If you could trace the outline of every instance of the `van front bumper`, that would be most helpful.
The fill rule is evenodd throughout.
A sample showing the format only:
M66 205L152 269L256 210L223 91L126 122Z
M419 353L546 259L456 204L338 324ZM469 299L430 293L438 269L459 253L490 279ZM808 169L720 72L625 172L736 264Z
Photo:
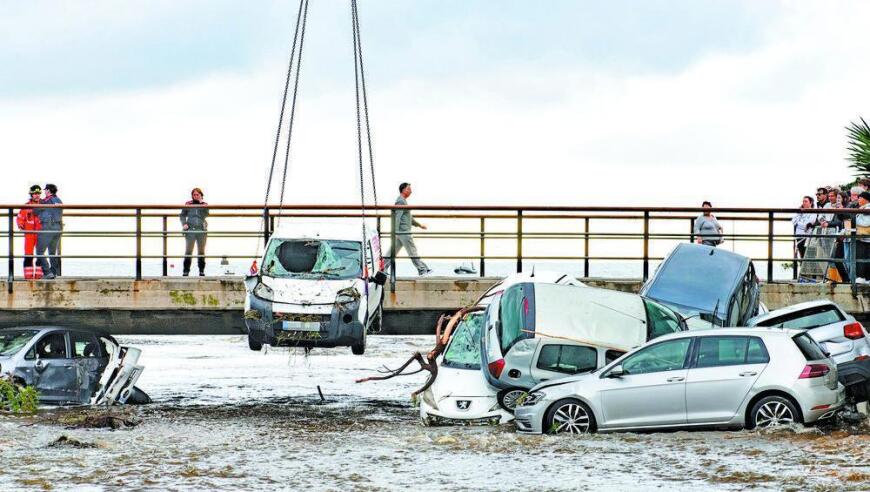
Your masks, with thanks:
M358 318L360 300L333 306L330 314L319 314L279 312L273 312L273 303L252 295L250 299L250 308L245 313L245 323L250 337L257 342L274 346L301 347L329 347L352 346L363 339L365 327L363 321Z

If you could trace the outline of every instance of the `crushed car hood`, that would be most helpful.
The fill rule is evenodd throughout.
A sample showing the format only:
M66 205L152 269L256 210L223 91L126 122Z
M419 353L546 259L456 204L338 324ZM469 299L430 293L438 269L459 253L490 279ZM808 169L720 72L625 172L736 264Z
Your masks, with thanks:
M303 305L317 305L334 304L339 291L354 286L359 279L336 280L332 279L315 280L307 279L282 279L263 276L262 283L272 289L274 293L274 302L281 303Z

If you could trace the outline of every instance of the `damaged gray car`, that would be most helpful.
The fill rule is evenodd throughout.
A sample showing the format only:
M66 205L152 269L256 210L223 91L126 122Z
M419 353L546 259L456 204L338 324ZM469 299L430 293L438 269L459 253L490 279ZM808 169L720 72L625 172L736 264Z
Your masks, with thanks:
M150 397L134 385L144 369L138 363L140 349L120 345L112 336L103 331L91 329L75 329L53 326L27 326L25 327L0 329L0 374L9 374L17 384L34 387L38 391L40 403L61 405L78 404L137 404L150 403Z

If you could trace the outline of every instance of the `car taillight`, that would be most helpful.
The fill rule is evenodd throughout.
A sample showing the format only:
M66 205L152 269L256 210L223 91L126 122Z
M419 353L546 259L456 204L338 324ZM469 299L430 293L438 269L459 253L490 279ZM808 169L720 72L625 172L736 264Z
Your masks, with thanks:
M853 340L863 338L865 333L861 324L856 322L845 325L843 329L845 337Z
M807 364L804 368L799 377L801 379L815 378L824 376L830 372L830 368L824 364Z
M500 359L495 361L488 364L488 368L490 372L495 378L499 378L505 366L505 359Z

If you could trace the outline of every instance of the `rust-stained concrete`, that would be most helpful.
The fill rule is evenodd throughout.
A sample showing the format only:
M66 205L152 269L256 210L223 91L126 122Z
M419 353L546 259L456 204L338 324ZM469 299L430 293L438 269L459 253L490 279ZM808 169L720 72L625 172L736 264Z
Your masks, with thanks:
M89 279L63 278L50 281L15 281L11 295L4 289L0 290L0 326L28 323L97 324L118 333L239 333L244 331L242 312L245 293L240 277L171 278L131 279ZM437 315L474 303L498 278L437 278L427 277L398 279L394 295L388 288L385 297L385 331L392 333L428 332ZM860 319L866 319L870 304L870 288L862 286L854 297L848 285L775 283L762 285L762 301L771 309L820 298L832 299ZM634 280L586 279L587 285L631 292L639 291L642 282Z

